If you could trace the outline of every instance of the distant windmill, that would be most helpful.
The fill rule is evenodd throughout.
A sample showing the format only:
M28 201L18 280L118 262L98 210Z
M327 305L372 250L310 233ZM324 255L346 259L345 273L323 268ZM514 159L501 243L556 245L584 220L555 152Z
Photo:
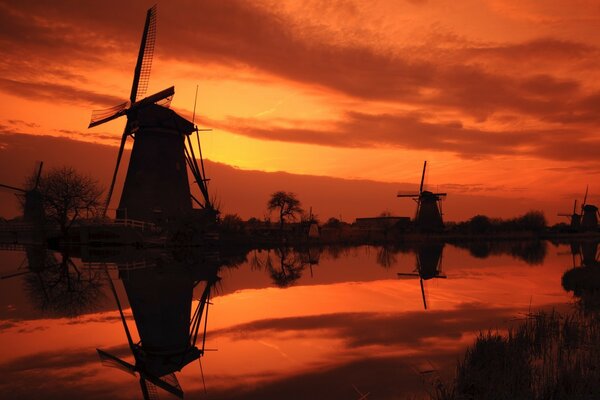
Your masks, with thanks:
M32 189L24 189L4 184L0 184L0 187L15 191L24 197L24 205L23 209L24 213L23 215L25 222L32 223L42 223L44 220L44 212L42 195L39 190L39 185L43 166L43 162L41 162L34 173L35 179Z
M181 219L192 211L192 199L202 208L213 210L209 197L203 168L198 166L189 135L195 131L198 135L198 130L195 125L168 108L174 94L174 86L142 99L148 87L156 37L156 5L148 10L133 80L129 101L108 109L93 112L89 128L102 124L125 115L127 120L122 136L112 180L108 191L104 213L108 208L113 192L125 144L128 136L133 138L134 142L129 165L117 213L117 218L157 222ZM186 164L190 168L204 200L197 200L190 192Z
M580 228L581 222L581 214L577 214L576 210L577 208L577 201L575 198L574 203L573 210L572 214L562 213L556 214L559 216L566 217L570 219L570 227L576 230Z
M419 277L424 309L428 309L423 281L438 278L446 279L447 277L442 274L441 265L442 267L442 257L444 245L443 243L428 243L430 244L423 245L417 250L416 257L416 268L413 273L399 273L397 274L399 278Z
M396 196L402 198L407 197L412 198L417 204L417 208L414 223L417 228L426 231L442 230L444 226L442 217L441 204L442 197L446 197L447 193L435 193L423 190L427 161L424 161L422 176L419 191L417 194L404 194L400 193Z
M582 230L594 230L598 228L598 218L599 212L597 206L586 203L587 199L588 192L589 186L586 186L586 190L581 208L582 212L581 225Z

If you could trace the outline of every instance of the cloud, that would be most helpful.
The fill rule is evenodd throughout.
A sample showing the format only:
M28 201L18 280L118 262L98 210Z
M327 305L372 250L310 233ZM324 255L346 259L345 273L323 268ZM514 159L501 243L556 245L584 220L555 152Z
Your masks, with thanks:
M328 40L310 33L314 27L306 27L257 3L208 0L203 2L162 3L159 12L159 35L157 55L191 63L245 67L313 87L317 87L367 101L382 101L457 110L464 114L484 119L499 111L510 111L557 122L598 122L600 118L588 104L595 104L574 74L567 77L556 76L547 67L558 61L591 60L597 58L597 49L587 44L550 37L543 37L520 43L476 44L465 42L450 48L437 48L435 43L427 43L420 52L410 48L382 49L375 46ZM71 64L111 62L107 58L123 53L135 55L146 4L142 2L105 2L102 7L64 1L48 4L24 0L16 4L4 5L7 26L0 32L0 40L11 45L6 60L13 68L27 56L47 61L55 74L68 73L65 60ZM481 56L488 60L500 59L513 67L504 71L494 71L494 62L480 62ZM536 67L523 71L514 61L537 59ZM327 20L314 22L327 27ZM87 95L94 101L101 100L93 95Z
M122 103L123 99L115 96L97 93L78 88L74 86L46 82L24 81L0 78L0 90L15 96L21 97L31 100L38 100L43 99L50 102L55 102L68 103L77 105L88 104L113 105Z
M206 123L216 128L259 139L353 148L393 146L411 149L443 151L450 152L466 158L481 158L499 155L512 155L517 154L557 160L575 160L592 161L600 151L600 142L591 130L568 128L543 129L501 130L496 131L464 127L460 121L438 122L428 122L418 114L370 114L355 112L347 112L340 121L320 121L320 128L304 127L302 121L287 121L283 124L267 123L262 120L231 118L224 121L211 121Z

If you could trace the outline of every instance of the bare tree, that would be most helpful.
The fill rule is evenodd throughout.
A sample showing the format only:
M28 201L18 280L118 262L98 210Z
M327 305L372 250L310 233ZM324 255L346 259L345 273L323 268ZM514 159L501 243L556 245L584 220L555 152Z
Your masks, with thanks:
M277 191L272 194L267 206L268 210L271 211L277 210L279 214L280 231L283 231L283 225L286 219L295 219L297 214L301 214L303 212L300 201L296 197L295 193L281 191Z
M83 216L96 216L101 210L103 189L101 188L96 180L89 176L79 174L73 167L66 167L54 168L42 175L39 184L38 189L41 195L44 211L47 219L58 224L63 235L66 235L69 229L77 219Z

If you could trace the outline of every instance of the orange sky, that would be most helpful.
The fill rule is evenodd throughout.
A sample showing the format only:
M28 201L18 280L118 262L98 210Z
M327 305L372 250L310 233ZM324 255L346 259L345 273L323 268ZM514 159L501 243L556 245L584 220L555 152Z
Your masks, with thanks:
M462 2L417 0L368 2L341 0L333 2L253 1L201 1L159 2L157 43L148 94L175 84L176 92L172 107L191 118L195 88L199 85L197 123L215 129L204 137L204 154L211 160L247 169L394 182L418 182L423 159L430 161L429 183L452 194L474 188L511 201L554 199L555 205L544 210L548 216L569 209L575 195L581 198L589 183L592 203L600 201L600 162L595 158L600 152L598 105L600 101L600 71L598 67L600 6L597 1L470 0ZM0 132L54 135L115 145L123 128L123 119L86 130L91 110L119 104L128 96L146 9L153 3L144 1L88 3L61 0L50 3L32 1L0 2L0 45L3 49L0 64Z

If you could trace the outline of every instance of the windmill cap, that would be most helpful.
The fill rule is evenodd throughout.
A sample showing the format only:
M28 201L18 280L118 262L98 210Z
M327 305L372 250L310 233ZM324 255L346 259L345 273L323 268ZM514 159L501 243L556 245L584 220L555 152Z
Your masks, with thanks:
M158 128L172 130L188 135L195 130L194 124L190 121L182 117L174 111L156 104L151 104L138 110L135 118L141 128Z

